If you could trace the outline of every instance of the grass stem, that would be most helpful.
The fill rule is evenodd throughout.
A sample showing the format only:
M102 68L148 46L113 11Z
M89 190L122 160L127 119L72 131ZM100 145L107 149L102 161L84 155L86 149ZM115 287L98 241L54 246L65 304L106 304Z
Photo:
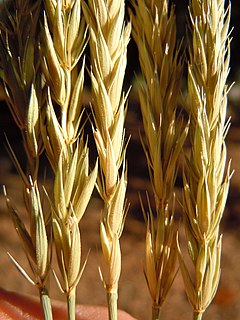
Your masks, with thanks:
M157 306L153 305L152 308L152 320L160 320L160 310L161 312L160 306Z
M108 308L109 320L117 320L117 306L118 294L113 292L108 292L107 294L108 304Z
M202 318L203 312L199 311L194 311L193 316L193 320L201 320Z
M47 288L45 287L43 287L39 289L39 292L40 298L43 314L43 316L44 320L52 320L53 318L52 313L52 309L50 300Z
M68 319L71 320L75 320L75 308L76 294L74 289L67 297L68 311Z

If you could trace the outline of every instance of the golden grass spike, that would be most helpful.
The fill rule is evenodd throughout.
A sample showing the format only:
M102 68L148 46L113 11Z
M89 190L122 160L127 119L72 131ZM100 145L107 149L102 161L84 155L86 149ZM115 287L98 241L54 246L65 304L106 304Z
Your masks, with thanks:
M104 281L106 289L108 293L109 311L109 315L110 319L116 319L118 282L121 268L121 262L120 239L125 219L126 208L125 203L125 197L127 181L125 164L125 151L126 147L124 129L125 107L126 98L123 93L122 89L127 59L126 53L131 31L130 24L125 25L124 21L125 5L123 0L118 0L108 1L100 0L94 1L83 2L83 9L86 20L89 26L90 36L90 49L92 69L91 74L93 97L93 110L95 121L94 136L100 160L100 172L98 178L98 188L105 204L101 223L100 234L101 241L108 272L107 277Z
M95 185L98 167L97 163L90 173L88 146L84 141L81 119L83 113L82 100L84 77L85 59L83 58L82 66L79 65L86 42L86 34L85 21L81 9L81 0L68 0L52 1L45 0L45 6L46 12L44 16L43 35L41 46L43 71L48 89L47 100L42 112L41 130L46 153L55 175L53 199L50 200L52 211L54 238L61 279L56 277L59 286L64 292L67 298L69 319L75 319L75 298L76 288L83 270L81 266L81 249L80 232L78 228L78 224L86 210ZM57 115L57 107L60 107L60 116Z
M42 145L42 140L40 132L40 108L42 107L43 85L43 78L40 72L39 51L35 49L39 41L38 35L40 27L39 22L39 17L41 2L37 0L33 3L29 1L16 0L5 5L1 15L0 37L1 37L0 45L1 75L7 99L7 104L13 116L14 120L20 129L27 163L27 167L24 171L18 161L16 156L7 141L14 163L23 182L23 190L24 202L29 219L30 231L28 232L17 212L9 201L6 195L8 208L16 229L22 242L28 262L33 274L31 282L39 289L40 298L44 317L51 320L52 316L51 306L46 287L50 264L50 254L51 246L48 242L49 232L46 227L42 210L41 201L37 185L39 166L39 157L43 150ZM27 274L12 257L12 260L19 270L29 280Z
M219 233L220 222L223 214L227 196L231 174L226 157L225 132L226 124L227 98L228 91L226 81L229 70L229 57L230 53L228 33L230 14L230 6L225 11L225 1L214 0L210 2L203 0L190 0L190 28L192 37L189 44L188 87L188 108L190 119L190 131L191 153L184 171L184 182L183 201L185 227L189 253L195 268L193 281L194 295L192 291L192 286L187 279L187 267L180 263L182 273L185 280L185 288L193 309L194 319L201 319L203 314L212 301L216 292L220 275L220 261L221 249ZM179 247L180 262L182 261Z
M183 116L178 109L178 97L182 72L182 60L179 56L179 49L176 45L176 22L173 7L169 8L169 0L157 1L135 0L133 4L133 9L130 13L133 25L133 37L138 47L139 59L144 82L139 85L139 96L145 136L143 147L146 155L151 183L155 200L156 214L156 227L147 225L146 250L146 269L145 274L152 299L152 319L158 319L161 307L166 298L176 273L176 227L174 221L174 212L168 207L172 205L174 211L174 188L177 172L179 159L188 131L188 124L184 123Z

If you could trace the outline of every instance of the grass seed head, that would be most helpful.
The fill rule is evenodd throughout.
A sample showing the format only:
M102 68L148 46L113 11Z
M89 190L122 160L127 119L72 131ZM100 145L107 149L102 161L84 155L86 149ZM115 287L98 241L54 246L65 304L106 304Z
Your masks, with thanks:
M195 267L195 277L191 280L179 248L179 260L187 294L195 313L203 313L211 302L216 292L220 275L221 238L219 238L219 228L224 209L229 186L230 173L226 161L225 128L227 102L227 86L226 81L229 70L229 44L228 33L230 13L230 6L225 10L224 1L205 1L191 0L190 5L190 26L192 43L189 39L189 56L188 81L190 128L191 154L184 172L184 217L189 253Z
M119 240L122 232L126 213L126 203L125 199L127 180L126 176L125 155L126 148L124 127L126 98L122 91L124 77L127 59L127 47L130 37L131 29L130 24L125 25L124 20L125 8L124 1L91 1L83 2L83 9L86 21L89 27L90 37L90 44L91 62L92 66L91 75L93 99L93 110L95 123L94 136L99 156L100 172L97 180L98 190L105 203L104 207L102 220L100 226L100 236L103 253L107 266L107 280L104 280L106 290L111 293L117 293L118 284L121 268L121 257L120 244Z
M156 226L154 226L152 209L149 204L149 216L146 234L146 277L149 289L153 302L153 308L160 308L165 299L174 279L177 253L176 246L176 230L173 218L174 212L170 213L169 206L174 200L174 187L177 174L178 163L182 148L188 132L188 124L184 123L182 114L178 112L178 98L182 73L182 60L179 56L179 51L176 47L176 23L173 7L169 8L169 1L154 1L138 0L133 2L134 12L130 11L133 27L133 36L138 48L140 65L144 80L139 85L139 96L145 136L142 138L144 151L146 155L155 201L156 213Z

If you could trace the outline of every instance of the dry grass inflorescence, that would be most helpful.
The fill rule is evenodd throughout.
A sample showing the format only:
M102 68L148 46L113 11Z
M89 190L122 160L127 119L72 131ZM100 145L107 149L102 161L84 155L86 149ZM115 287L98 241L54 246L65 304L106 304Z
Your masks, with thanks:
M42 109L42 124L41 128L46 154L50 162L55 175L53 190L53 200L50 199L52 211L52 223L54 240L59 268L63 283L56 277L62 291L66 294L68 302L69 317L74 319L75 311L75 290L82 273L81 262L81 246L80 233L78 225L85 211L95 185L97 174L97 163L91 174L89 167L89 157L87 145L83 139L82 129L79 129L82 111L82 97L84 78L84 59L81 59L86 40L86 33L85 22L83 18L80 1L45 1L45 9L43 19L43 37L41 45L42 61L42 67L48 89L46 103ZM53 104L54 102L59 108L61 117L57 117ZM80 61L83 66L78 66Z
M7 103L15 121L20 130L23 141L24 149L27 159L27 166L26 170L22 169L9 143L8 144L10 154L23 182L23 192L24 202L29 219L30 231L24 224L21 217L8 195L6 187L4 187L4 191L8 208L16 230L22 242L33 276L29 276L26 272L10 254L9 255L16 266L25 277L34 285L38 287L43 309L47 317L51 320L51 305L48 297L47 286L48 277L50 269L50 253L51 249L48 242L47 219L43 214L38 184L39 157L43 150L40 129L40 107L42 99L42 76L39 71L40 67L38 53L35 49L39 40L37 33L40 8L40 3L36 2L34 5L28 1L22 1L18 0L15 4L14 8L5 6L5 15L2 13L1 30L1 48L0 52L3 83Z
M89 1L88 4L84 3L84 10L90 33L90 48L92 69L91 70L91 75L93 98L93 110L95 122L93 132L100 160L100 170L97 183L97 187L100 195L104 202L104 207L100 224L100 237L103 253L107 267L107 276L101 275L107 293L109 308L109 317L116 320L117 314L117 303L118 285L121 269L121 261L120 238L124 225L125 218L127 211L127 205L125 197L127 185L126 152L126 146L124 124L126 110L125 109L127 95L123 93L122 89L127 59L127 47L130 37L131 28L129 24L125 25L124 19L125 11L125 5L124 1L112 0L114 1Z
M144 80L139 86L139 97L146 140L143 145L148 164L150 178L155 199L156 219L155 224L153 210L149 207L147 216L146 247L146 279L153 303L153 319L159 319L161 307L173 282L176 272L177 251L176 238L177 227L174 220L175 200L174 187L178 169L179 159L188 131L188 125L185 124L181 110L178 110L178 102L182 73L182 60L179 56L179 49L176 45L176 21L173 7L169 8L169 1L151 1L139 0L134 3L135 15L132 12L133 36L138 48L140 64Z
M194 319L201 319L202 315L213 299L217 290L220 276L221 238L219 234L219 229L226 202L231 174L230 169L230 163L227 165L225 137L229 127L229 123L226 119L228 89L226 82L229 71L230 46L229 32L230 6L225 10L225 2L220 0L206 1L191 0L189 10L190 14L189 25L190 32L189 39L188 90L188 105L191 124L190 129L191 154L187 161L184 171L183 182L184 180L183 203L184 222L189 254L194 266L194 276L192 280L178 245L180 267L185 285L186 293L194 311Z
M129 205L126 200L127 180L127 158L126 153L128 141L124 127L128 94L122 90L127 62L127 49L131 33L138 49L142 77L137 80L140 105L144 130L141 140L146 157L155 203L150 205L150 197L146 194L148 207L144 207L140 199L146 223L146 259L145 276L152 301L152 319L160 319L160 311L175 278L178 260L187 296L193 308L193 319L200 319L217 291L220 275L221 237L219 230L228 192L231 175L230 166L226 161L227 153L225 139L229 126L226 120L228 88L226 84L229 69L230 47L229 33L230 5L226 8L224 0L190 0L189 7L188 40L188 98L183 110L180 90L184 63L176 37L176 19L174 9L167 0L133 0L130 12L131 23L125 22L125 0L47 0L41 1L17 0L6 2L1 10L0 46L1 83L4 90L4 97L15 122L20 130L27 162L26 169L21 166L7 139L9 153L23 182L23 196L28 218L27 225L15 206L4 186L4 192L9 212L21 241L31 270L31 275L9 254L13 262L27 280L38 288L43 311L44 319L52 319L51 301L48 294L49 276L51 268L59 288L67 298L68 318L75 319L76 289L86 263L81 260L81 240L79 223L85 212L95 186L104 203L100 220L100 238L105 266L99 269L101 279L107 294L109 319L117 320L118 285L121 271L121 254L120 241ZM84 53L89 44L91 67L87 70L91 78L92 98L89 102L92 110L91 124L99 160L90 168L88 141L84 133L83 104L84 80L86 67ZM175 219L175 186L180 160L184 157L182 210L188 251L194 267L193 273L182 252L178 237L178 225ZM51 185L40 187L39 171L43 152L47 158L54 177ZM185 153L184 144L188 135L191 148L190 154ZM52 262L53 247L56 253L58 268Z
M13 216L13 220L23 242L26 253L32 269L37 280L32 282L43 288L46 296L46 284L50 263L51 240L53 235L61 278L61 281L54 270L54 274L61 290L67 295L69 318L75 318L75 291L82 272L81 263L81 242L78 224L84 213L94 188L97 175L97 163L90 173L87 144L83 140L83 134L79 127L82 113L82 97L84 78L84 62L81 58L86 41L86 28L79 1L45 1L42 16L42 26L38 25L38 31L42 30L40 39L35 35L36 25L42 4L39 0L37 3L17 1L14 8L6 7L6 12L13 31L7 29L8 24L2 28L2 51L6 56L1 59L9 61L14 70L4 70L4 84L7 96L7 100L16 122L22 131L24 138L24 144L28 160L28 167L26 175L18 163L16 158L12 152L16 164L25 184L26 194L26 207L30 214L31 235L27 232L20 219L7 198L9 209ZM50 203L51 211L43 216L40 196L37 186L39 156L43 147L55 175L52 194L46 192ZM43 308L46 318L51 317L50 305L43 304ZM10 10L16 10L16 16L12 16ZM25 37L25 25L30 29ZM81 59L83 66L78 66Z

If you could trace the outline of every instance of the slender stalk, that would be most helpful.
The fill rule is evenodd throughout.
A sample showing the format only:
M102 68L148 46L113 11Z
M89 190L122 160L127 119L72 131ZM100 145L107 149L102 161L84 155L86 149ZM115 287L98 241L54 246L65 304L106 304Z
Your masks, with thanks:
M41 287L40 289L39 287L39 292L40 300L42 308L43 316L45 320L52 320L53 318L52 313L52 309L50 299L47 288L45 287Z
M107 294L108 310L109 319L113 320L117 320L117 306L118 294L114 292L108 292Z
M153 305L152 308L152 320L160 320L160 314L161 308L158 306Z
M76 291L74 290L72 290L70 294L67 296L68 312L68 319L70 320L74 320L75 318L75 311L76 295Z
M194 311L193 316L193 320L201 320L202 318L203 312L199 311Z

